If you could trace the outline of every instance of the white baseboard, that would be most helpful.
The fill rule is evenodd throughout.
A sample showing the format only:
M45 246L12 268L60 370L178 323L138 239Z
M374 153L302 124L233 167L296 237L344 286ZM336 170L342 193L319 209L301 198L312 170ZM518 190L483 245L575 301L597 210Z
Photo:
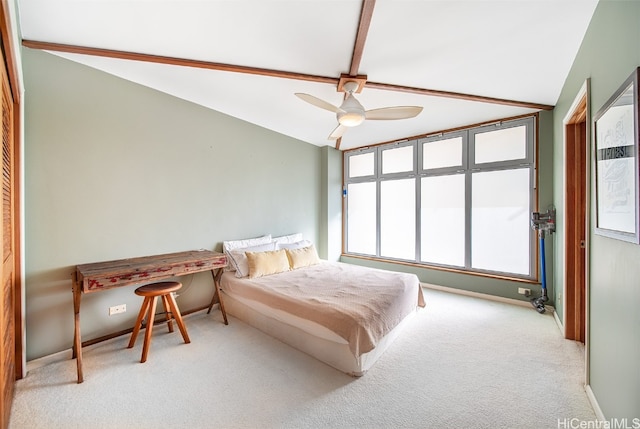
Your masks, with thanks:
M72 359L73 350L74 349L70 348L65 350L28 361L27 362L27 373L30 371L50 364ZM102 344L107 341L113 340L120 337L115 337L110 339L81 348L85 352L92 349L92 348Z
M559 329L563 336L565 336L565 333L563 324L558 315L556 311L554 311L554 318Z
M594 394L589 384L584 387L589 401L595 413L598 420L603 422L606 421L606 417L604 415Z
M27 374L31 371L36 369L50 364L72 359L72 349L71 348L59 352L44 356L43 357L28 361L27 362L26 370Z
M509 298L476 292L460 289L437 285L426 283L421 283L422 287L456 294L474 297L484 299L516 305L520 306L533 308L529 301L525 301ZM549 305L544 306L555 315L556 313L554 307Z
M65 350L31 360L26 362L26 373L36 369L50 364L72 359L73 349L71 348ZM121 337L117 336L82 348L83 352L90 350L94 347L101 345L108 341L114 340ZM192 315L193 313L183 315L183 319L185 319ZM214 304L213 309L219 308L219 304Z

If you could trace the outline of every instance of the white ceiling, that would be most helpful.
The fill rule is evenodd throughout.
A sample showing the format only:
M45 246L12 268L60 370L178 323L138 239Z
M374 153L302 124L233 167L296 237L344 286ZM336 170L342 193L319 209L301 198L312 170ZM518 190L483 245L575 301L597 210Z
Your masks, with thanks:
M290 72L335 78L349 72L362 8L361 0L132 0L17 0L22 40L62 44ZM595 0L380 0L376 1L357 74L367 75L369 82L451 92L554 106L597 4ZM336 126L335 114L307 104L293 95L303 91L339 106L343 97L334 84L268 76L52 51L69 59L318 146L336 143L326 138ZM417 118L395 121L368 121L346 132L339 145L344 150L534 112L538 109L368 88L356 96L366 109L400 105L419 105L425 108Z

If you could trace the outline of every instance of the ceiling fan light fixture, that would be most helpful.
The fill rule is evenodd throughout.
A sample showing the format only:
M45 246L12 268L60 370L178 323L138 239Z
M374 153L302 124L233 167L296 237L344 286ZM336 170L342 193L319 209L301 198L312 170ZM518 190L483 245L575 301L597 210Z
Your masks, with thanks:
M343 113L339 113L337 118L339 123L340 124L347 127L352 127L360 125L364 121L365 117L363 113L357 112L345 112Z
M396 106L386 107L369 110L365 110L362 104L355 98L354 93L361 89L366 80L366 76L358 76L349 80L342 77L338 86L338 92L345 92L345 97L340 107L334 105L330 103L311 95L303 93L295 93L296 96L306 102L322 109L335 113L338 125L330 135L328 140L335 140L341 138L347 128L355 127L361 124L366 120L393 120L413 118L419 114L423 109L421 106Z
M340 107L341 111L337 113L337 119L339 124L348 127L353 127L361 124L365 119L365 112L364 108L350 91Z

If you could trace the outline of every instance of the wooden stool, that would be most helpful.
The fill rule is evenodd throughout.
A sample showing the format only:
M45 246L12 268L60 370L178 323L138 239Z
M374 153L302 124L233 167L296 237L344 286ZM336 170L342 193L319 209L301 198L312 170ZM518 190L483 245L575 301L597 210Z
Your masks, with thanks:
M147 312L147 318L146 329L141 361L143 364L147 359L148 349L149 349L154 321L157 299L160 296L163 300L169 332L173 332L172 317L175 318L185 343L191 343L180 313L172 293L178 290L182 287L181 283L172 281L149 284L139 287L135 290L135 294L145 297L135 324L130 341L127 348L132 348L136 342L137 336L142 326L142 320Z

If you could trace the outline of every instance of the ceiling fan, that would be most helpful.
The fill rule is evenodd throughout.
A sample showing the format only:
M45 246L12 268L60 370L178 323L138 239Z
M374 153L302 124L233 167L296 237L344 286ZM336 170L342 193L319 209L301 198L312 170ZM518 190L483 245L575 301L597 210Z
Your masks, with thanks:
M335 140L341 137L348 128L357 126L366 120L393 120L413 118L419 114L424 108L420 106L397 106L366 110L353 94L360 91L365 82L358 80L346 81L338 86L338 90L344 90L346 96L342 104L338 107L312 95L304 93L295 93L299 98L317 107L336 113L338 125L327 138L330 140Z

